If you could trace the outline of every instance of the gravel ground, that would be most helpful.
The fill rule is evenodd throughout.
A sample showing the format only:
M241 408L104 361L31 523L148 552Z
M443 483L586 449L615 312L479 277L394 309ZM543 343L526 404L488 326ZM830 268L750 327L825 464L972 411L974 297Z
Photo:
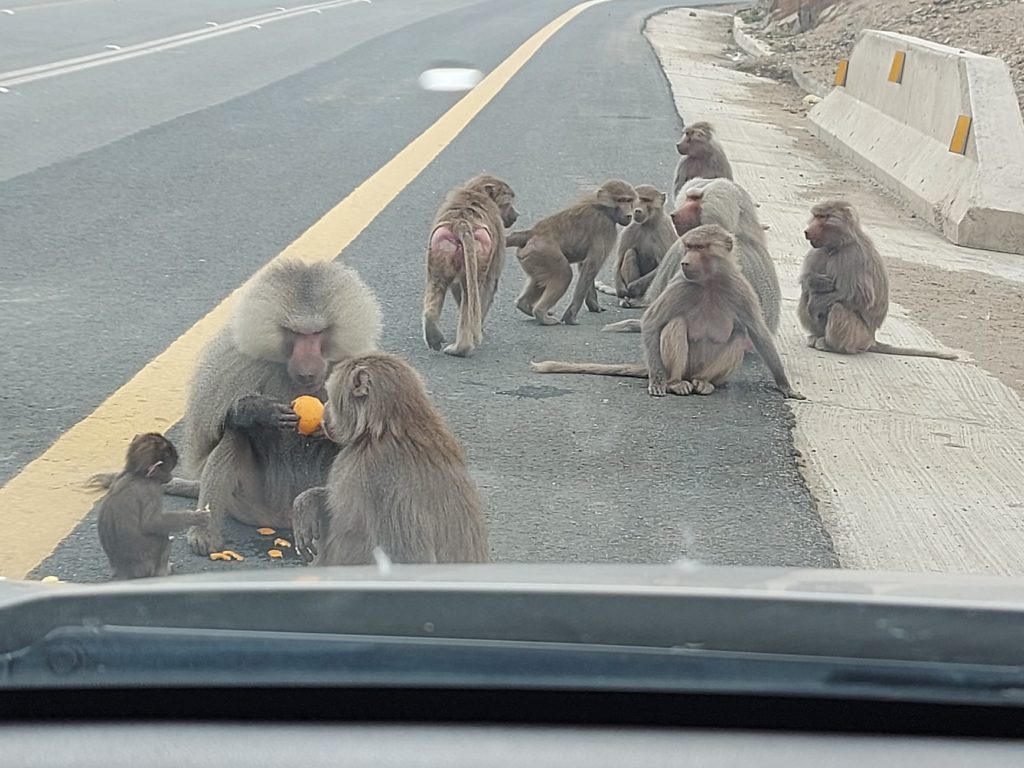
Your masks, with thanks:
M842 0L827 11L814 29L795 34L765 25L766 19L759 2L753 9L740 13L743 19L754 26L754 32L788 63L821 82L829 83L833 75L836 61L847 56L859 30L866 28L902 33L1001 58L1010 68L1019 102L1024 100L1024 0Z

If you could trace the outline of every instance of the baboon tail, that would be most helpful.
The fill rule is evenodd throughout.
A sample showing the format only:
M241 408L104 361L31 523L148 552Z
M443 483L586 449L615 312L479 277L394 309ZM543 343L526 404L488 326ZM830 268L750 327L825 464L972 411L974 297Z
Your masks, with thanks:
M632 333L641 333L641 320L637 318L632 318L605 325L602 329L603 332Z
M198 499L199 495L199 481L186 479L177 477L173 477L162 487L165 494L173 496Z
M528 241L532 234L532 230L524 230L511 233L506 237L506 246L519 248L524 246Z
M618 296L616 289L599 280L595 280L595 286L598 291L607 295Z
M465 288L461 310L466 315L465 320L472 337L470 341L474 344L481 342L482 316L479 277L479 266L476 250L476 241L473 235L472 228L468 222L458 221L453 226L453 232L459 240L463 253L465 276Z
M110 472L98 473L91 476L86 482L86 486L104 489L109 489L118 475L118 473Z
M924 357L948 360L955 360L959 358L956 354L913 348L895 346L876 341L868 351L884 354L895 355Z
M576 363L555 361L545 361L541 362L531 362L531 368L535 371L541 373L555 373L586 374L646 378L648 374L646 365Z

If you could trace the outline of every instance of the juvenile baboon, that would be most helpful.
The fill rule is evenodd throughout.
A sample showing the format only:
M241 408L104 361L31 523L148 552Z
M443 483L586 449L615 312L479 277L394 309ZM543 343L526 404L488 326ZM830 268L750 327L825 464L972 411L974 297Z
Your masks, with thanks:
M641 298L654 277L657 268L668 249L677 237L671 221L664 211L666 195L651 185L638 185L635 189L638 199L631 222L620 234L615 269L614 288L599 282L596 283L598 290L625 299ZM623 306L630 306L625 302L621 302Z
M425 342L434 350L441 349L446 340L437 325L449 287L459 307L456 342L443 348L446 355L467 356L482 339L482 326L493 300L505 260L505 228L513 226L519 215L514 205L515 195L509 184L493 176L481 174L451 191L439 209L432 224L427 253L427 274L424 294L422 323Z
M615 244L617 233L616 225L627 226L630 222L638 198L632 186L622 180L608 180L598 189L570 207L541 220L530 229L510 234L506 244L518 248L517 257L526 275L524 286L516 307L542 325L556 325L559 321L549 312L566 292L572 280L571 264L578 264L579 274L571 302L562 317L562 322L572 325L578 324L577 316L585 301L591 312L603 311L597 301L595 279Z
M735 245L734 252L741 269L758 296L766 326L774 333L778 329L781 312L781 290L775 266L768 251L766 238L756 212L756 204L743 187L727 179L713 179L695 178L686 183L677 209L670 216L677 233L681 235L698 226L705 224L716 224L732 234ZM631 302L630 306L646 306L653 302L677 272L683 249L682 242L676 242L669 250L644 296ZM606 326L604 330L639 332L639 320L631 319Z
M275 263L260 272L238 297L232 320L207 345L192 379L184 416L186 465L199 480L199 509L211 509L211 521L188 531L189 544L196 553L205 554L222 549L222 526L225 513L248 525L287 527L292 501L302 491L322 484L338 447L318 432L308 437L297 432L298 417L289 404L301 394L324 398L324 384L335 362L376 349L382 316L375 295L354 271L338 263L307 263L287 261Z
M146 433L135 436L128 447L125 467L115 478L108 491L98 504L98 532L101 545L111 565L114 579L129 579L170 575L170 533L207 522L210 515L204 511L174 512L164 511L162 506L163 484L169 480L178 460L178 454L173 444L160 433Z
M676 148L681 157L677 164L673 186L673 195L677 197L686 182L695 178L720 178L733 179L733 171L722 146L714 137L714 128L710 123L701 121L686 126Z
M773 374L777 388L788 398L805 399L790 385L769 331L763 321L756 295L740 269L732 253L733 239L724 229L716 225L703 225L688 232L681 238L684 248L679 273L643 315L642 334L646 365L614 365L553 362L531 363L532 369L544 373L584 373L648 378L650 395L663 396L668 392L679 395L711 393L741 365L749 338Z
M884 263L871 240L861 227L856 210L847 201L835 200L817 204L811 208L811 219L804 233L812 248L805 257L800 276L801 292L798 308L799 321L809 333L808 345L819 350L853 354L870 351L886 354L956 359L954 354L895 346L876 341L875 334L888 313L888 278Z
M323 427L327 436L342 446L324 486L308 490L296 498L293 509L293 531L297 552L315 565L352 565L372 563L374 550L379 548L392 562L414 563L487 562L490 553L480 497L466 467L463 451L429 398L421 378L409 364L392 354L374 353L346 360L337 365L327 384L327 399Z

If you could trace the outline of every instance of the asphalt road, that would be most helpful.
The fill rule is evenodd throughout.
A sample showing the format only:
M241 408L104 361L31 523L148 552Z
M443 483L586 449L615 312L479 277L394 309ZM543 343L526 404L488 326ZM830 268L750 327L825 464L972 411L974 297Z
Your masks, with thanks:
M5 382L0 397L0 480L6 482L234 289L444 113L461 95L423 92L415 81L422 69L453 58L488 72L542 26L575 3L568 1L376 0L323 10L162 52L30 82L0 94L0 317ZM474 357L461 361L427 350L419 332L423 250L430 220L446 189L483 169L504 177L517 191L522 224L528 224L611 176L664 187L671 181L679 123L663 73L641 31L645 18L663 4L648 0L620 0L588 9L552 38L432 164L347 247L342 257L372 284L386 312L384 348L404 355L424 374L435 400L468 450L473 475L486 499L494 558L519 561L664 562L682 558L718 564L835 566L835 556L795 464L788 410L761 365L751 363L735 381L711 397L651 399L642 381L532 374L528 359L634 360L639 354L637 336L597 334L602 323L634 315L603 296L604 314L582 313L580 326L542 328L513 310L521 270L511 257L482 347ZM0 15L0 73L95 52L109 41L124 46L195 29L216 12L222 23L274 10L249 0L165 4L162 0L79 0L65 4L27 3L12 16ZM36 572L79 581L104 580L108 575L91 513ZM266 558L267 543L250 529L232 525L226 541L247 560L229 565L192 557L177 539L174 563L179 572L297 564ZM8 546L17 546L17 531L4 531Z

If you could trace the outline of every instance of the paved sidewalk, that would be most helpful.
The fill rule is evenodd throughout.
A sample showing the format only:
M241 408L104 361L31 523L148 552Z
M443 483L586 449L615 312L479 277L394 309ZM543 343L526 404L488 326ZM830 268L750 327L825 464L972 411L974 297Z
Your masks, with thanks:
M1024 280L1024 262L1018 257L955 247L898 207L892 199L835 158L807 131L805 118L780 105L780 84L734 70L726 54L731 17L702 10L675 9L650 18L646 32L669 79L680 114L689 122L706 119L713 123L741 182L758 201L783 288L783 318L777 338L790 376L809 401L793 404L796 447L802 452L805 477L845 568L1024 575L1024 409L1017 394L965 357L964 363L869 354L847 357L807 349L796 315L798 269L807 247L802 234L812 203L842 195L858 205L863 222L882 253L948 270L973 269L1011 280ZM878 338L893 344L942 349L942 344L894 303Z

